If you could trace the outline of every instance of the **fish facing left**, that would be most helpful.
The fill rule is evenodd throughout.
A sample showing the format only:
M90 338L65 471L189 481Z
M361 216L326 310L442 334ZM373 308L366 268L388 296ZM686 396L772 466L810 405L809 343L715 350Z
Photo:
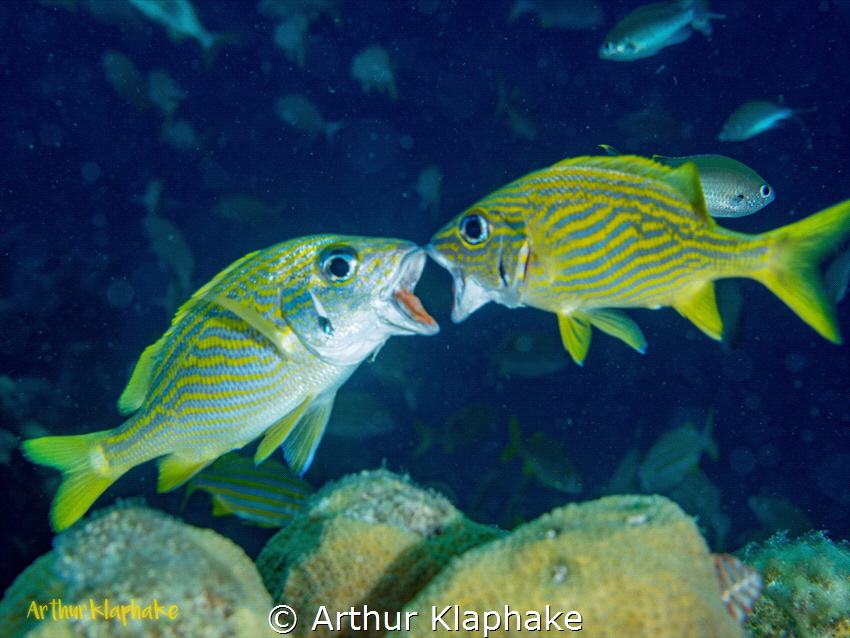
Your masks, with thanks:
M165 335L143 352L119 401L120 412L133 415L116 429L73 436L45 437L23 441L22 448L29 460L61 470L64 478L51 508L51 524L57 532L76 522L107 487L133 467L160 456L158 491L168 491L182 484L220 456L263 435L253 460L259 464L280 445L291 470L300 476L307 470L324 432L337 390L362 362L394 335L433 335L440 329L412 291L422 272L426 257L423 249L405 240L334 235L317 235L290 240L250 254L234 262L194 294L178 311Z
M826 295L818 265L850 232L850 199L802 220L755 236L720 228L707 212L698 170L691 161L675 169L644 158L626 155L613 157L579 157L533 172L497 190L455 217L433 236L427 252L453 275L454 290L453 320L457 323L491 300L511 308L529 306L557 313L563 344L578 364L585 360L593 326L643 352L647 344L638 325L616 308L672 306L710 337L720 341L724 329L715 302L714 279L744 277L760 281L823 337L840 344L833 301Z

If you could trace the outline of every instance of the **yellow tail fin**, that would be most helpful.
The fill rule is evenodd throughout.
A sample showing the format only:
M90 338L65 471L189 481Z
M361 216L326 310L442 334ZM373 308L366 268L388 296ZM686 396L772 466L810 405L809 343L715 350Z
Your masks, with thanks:
M33 462L60 470L63 474L63 480L54 499L51 511L51 524L54 530L58 532L70 526L82 516L107 487L126 471L126 468L112 468L105 456L102 445L112 431L102 431L83 435L43 437L24 441L21 446L26 457Z
M770 262L765 269L752 275L766 286L801 318L825 338L837 344L841 343L841 337L836 323L834 303L827 294L819 266L828 253L850 233L850 198L802 220L763 234L773 246Z

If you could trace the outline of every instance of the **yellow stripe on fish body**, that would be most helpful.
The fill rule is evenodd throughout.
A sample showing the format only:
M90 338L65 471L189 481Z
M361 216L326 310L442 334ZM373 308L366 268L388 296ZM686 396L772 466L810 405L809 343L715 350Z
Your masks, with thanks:
M424 266L425 253L413 244L402 240L321 235L287 241L243 257L214 278L181 307L164 336L144 351L120 400L121 412L137 411L124 424L113 430L79 436L47 437L23 442L23 451L32 461L61 469L65 474L50 515L54 528L60 530L75 522L108 486L130 468L160 456L158 491L176 488L222 454L245 445L264 433L254 461L260 462L282 443L286 460L294 472L301 475L309 465L326 426L336 391L359 365L393 334L434 334L439 329L411 292Z
M198 473L187 485L184 503L195 490L202 488L213 496L213 515L235 515L244 520L264 526L283 526L303 508L304 502L314 491L310 485L281 464L269 458L259 465L255 465L254 461L233 451L220 458L211 466Z
M638 156L578 157L532 173L499 189L456 217L433 237L428 252L454 275L455 299L452 317L457 322L491 299L512 308L525 305L557 312L564 345L579 364L588 350L591 324L640 350L645 343L637 325L614 308L673 306L709 336L719 340L723 329L714 298L713 280L728 277L748 277L762 282L826 339L839 342L833 305L824 292L818 266L824 255L850 231L850 199L799 222L759 235L747 235L719 227L707 213L697 169L691 162L674 169Z

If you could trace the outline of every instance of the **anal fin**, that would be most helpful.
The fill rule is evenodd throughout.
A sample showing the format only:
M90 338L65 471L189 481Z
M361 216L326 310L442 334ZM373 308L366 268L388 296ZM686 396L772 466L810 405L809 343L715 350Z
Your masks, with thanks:
M167 492L183 484L208 465L214 459L206 459L201 461L184 459L174 454L171 454L162 458L159 462L159 471L157 487L158 492Z
M708 336L715 340L721 340L723 331L723 324L718 311L715 295L713 281L708 281L692 289L692 293L686 297L678 300L672 305L675 309Z

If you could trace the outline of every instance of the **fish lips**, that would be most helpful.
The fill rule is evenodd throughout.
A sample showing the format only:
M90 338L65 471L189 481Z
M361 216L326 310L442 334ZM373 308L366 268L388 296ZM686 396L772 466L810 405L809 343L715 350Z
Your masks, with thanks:
M454 323L460 323L481 306L493 300L493 292L483 287L473 278L467 277L463 269L444 255L432 244L428 244L424 249L430 257L451 274L453 281L453 305L451 313L451 318Z
M402 256L398 270L398 275L388 289L390 293L388 297L383 299L393 310L390 317L386 314L382 315L383 319L400 330L397 334L408 334L433 335L439 332L439 325L427 312L419 299L413 292L424 268L426 257L424 249L415 246Z

